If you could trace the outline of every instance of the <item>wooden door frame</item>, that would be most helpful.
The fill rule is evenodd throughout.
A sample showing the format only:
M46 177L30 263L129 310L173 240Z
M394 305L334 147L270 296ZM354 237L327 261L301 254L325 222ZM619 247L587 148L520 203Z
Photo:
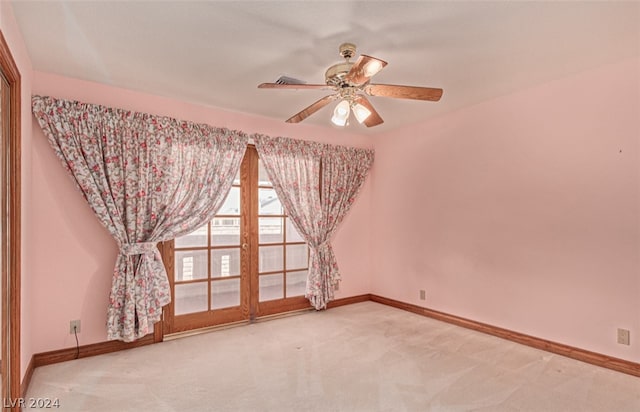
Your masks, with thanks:
M2 398L16 401L21 397L20 368L20 292L21 270L21 164L21 77L3 33L0 30L0 68L9 85L10 93L9 99L10 109L9 132L8 140L2 140L3 154L7 163L4 171L2 181L3 190L9 197L6 212L7 216L3 216L2 233L3 240L2 249L3 258L2 267L2 360L1 364L2 384ZM7 406L2 403L5 410L16 410L20 408Z
M241 260L249 265L243 276L247 276L248 289L246 307L249 322L255 321L256 315L254 302L258 299L258 285L256 279L250 274L257 273L258 267L258 260L257 256L258 246L258 226L251 221L257 214L259 200L257 191L253 189L252 185L244 185L242 200L245 204L243 216L245 227L250 229L242 234L244 243L248 245L248 249L242 252L249 254L247 258ZM245 152L245 156L246 166L244 171L245 175L241 176L241 179L250 180L256 180L258 175L257 152L253 144L249 144Z

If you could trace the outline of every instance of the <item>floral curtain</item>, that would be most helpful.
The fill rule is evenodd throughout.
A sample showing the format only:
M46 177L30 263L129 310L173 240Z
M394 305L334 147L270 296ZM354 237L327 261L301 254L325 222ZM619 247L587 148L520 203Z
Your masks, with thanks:
M339 279L337 262L329 242L353 204L363 184L374 159L374 151L341 146L327 146L322 157L321 190L321 214L323 218L323 226L327 239L327 247L319 250L319 260L322 264L320 272L310 274L307 289L312 288L311 293L315 299L325 305L327 301L333 300L335 287Z
M157 243L187 234L213 218L230 189L246 148L248 136L240 132L164 117L47 97L33 96L32 101L33 112L48 140L100 221L114 237L120 249L114 269L107 323L108 340L133 341L151 332L154 324L161 319L162 307L170 302L170 288Z
M278 196L297 230L310 247L309 271L305 295L316 309L323 309L334 297L334 290L340 278L337 262L330 242L331 238L353 203L365 179L373 160L373 151L302 141L279 137L273 138L262 135L253 135L258 153L270 177Z

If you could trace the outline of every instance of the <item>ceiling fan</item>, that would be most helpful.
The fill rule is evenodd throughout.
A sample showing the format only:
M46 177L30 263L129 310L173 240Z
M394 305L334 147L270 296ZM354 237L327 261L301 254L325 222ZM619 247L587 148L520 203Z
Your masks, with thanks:
M296 89L300 90L319 89L333 90L335 93L325 96L291 117L285 122L297 124L333 101L341 99L333 113L332 122L339 126L347 125L351 111L359 122L371 127L381 124L383 120L373 107L369 100L366 96L379 96L406 99L437 101L442 97L443 89L435 88L370 83L370 79L387 65L386 61L367 55L361 55L355 63L349 61L355 55L356 47L353 43L343 43L339 48L340 55L346 60L328 68L325 74L325 84L307 84L301 81L283 76L275 83L262 83L257 88L274 89Z

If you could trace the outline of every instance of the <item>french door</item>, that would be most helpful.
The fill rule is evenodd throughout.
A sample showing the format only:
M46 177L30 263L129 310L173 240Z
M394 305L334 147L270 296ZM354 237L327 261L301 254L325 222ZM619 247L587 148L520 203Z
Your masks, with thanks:
M304 296L308 266L308 248L302 237L298 234L284 210L254 147L250 145L247 149L239 172L223 205L212 220L188 235L163 243L160 247L170 281L172 292L172 302L164 311L163 334L169 334L229 323L251 320L263 316L310 307Z

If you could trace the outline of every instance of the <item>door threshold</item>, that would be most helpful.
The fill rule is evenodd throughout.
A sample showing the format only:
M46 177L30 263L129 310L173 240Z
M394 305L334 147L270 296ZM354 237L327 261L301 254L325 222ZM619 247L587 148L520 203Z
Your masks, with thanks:
M178 332L173 333L164 335L163 340L164 342L181 338L186 337L197 335L209 332L227 329L233 328L238 326L247 325L251 322L248 320L243 320L241 321L233 322L201 328Z
M305 308L284 312L261 316L254 319L253 323L256 323L276 319L288 317L302 314L310 312L316 310L312 308Z
M193 336L215 331L223 330L254 323L259 323L272 320L294 316L314 311L313 307L296 310L257 317L253 321L249 320L244 320L212 326L179 332L168 334L163 337L164 342L186 337Z

